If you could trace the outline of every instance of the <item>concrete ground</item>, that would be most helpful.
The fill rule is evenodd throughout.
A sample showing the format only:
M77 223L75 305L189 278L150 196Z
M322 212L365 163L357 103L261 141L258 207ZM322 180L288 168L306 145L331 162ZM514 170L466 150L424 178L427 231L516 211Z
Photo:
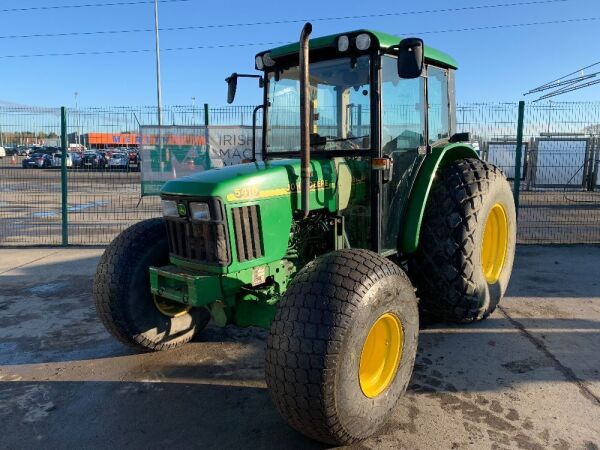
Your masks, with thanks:
M91 293L93 274L101 249L42 249L0 250L0 448L323 448L288 428L270 402L263 378L264 332L248 329L207 329L196 341L178 350L161 353L135 354L111 338L96 318ZM509 291L500 308L487 321L469 326L433 325L422 331L418 359L409 391L382 432L356 448L454 449L458 448L599 449L600 441L600 246L554 247L520 246Z

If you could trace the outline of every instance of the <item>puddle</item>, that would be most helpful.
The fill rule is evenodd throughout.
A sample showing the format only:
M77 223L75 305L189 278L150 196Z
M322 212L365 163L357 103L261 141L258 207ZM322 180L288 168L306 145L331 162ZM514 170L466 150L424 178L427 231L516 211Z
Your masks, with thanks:
M68 212L79 212L84 211L88 209L110 205L110 201L98 200L100 201L93 201L85 203L68 206ZM58 211L42 211L40 212L35 212L31 214L32 217L45 218L49 218L58 217L59 215Z
M25 191L29 193L34 192L46 193L51 192L61 192L61 183L54 183L44 184L43 188L41 187L36 188L32 188L29 182L22 182L18 183L3 184L0 188L0 192L12 193Z
M46 211L42 212L38 212L32 213L32 217L57 217L58 215L56 212L52 211Z
M71 212L77 212L96 207L109 205L111 201L107 201L101 200L99 201L94 201L86 203L80 204L76 204L68 207L68 211Z
M44 295L53 294L59 292L65 288L69 285L67 282L53 282L55 283L50 283L39 285L29 289L29 293L30 292L37 295Z

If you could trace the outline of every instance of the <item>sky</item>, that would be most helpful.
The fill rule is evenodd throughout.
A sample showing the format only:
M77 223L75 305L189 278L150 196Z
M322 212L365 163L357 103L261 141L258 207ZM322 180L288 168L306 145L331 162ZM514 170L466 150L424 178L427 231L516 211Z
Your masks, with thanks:
M429 45L451 54L459 63L457 78L457 102L513 101L536 98L522 95L528 90L599 60L598 32L600 20L544 25L442 33L438 31L574 19L600 17L600 0L566 0L545 4L353 19L313 21L313 36L366 28L404 36L421 37ZM42 106L74 106L76 91L79 106L136 106L157 104L154 51L141 53L17 58L6 58L12 55L128 50L153 50L155 33L149 32L52 37L6 38L12 35L151 29L154 25L153 4L144 3L135 5L23 11L0 11L0 103ZM223 79L233 72L254 73L254 54L274 46L267 43L297 41L302 24L298 23L220 27L178 31L162 31L160 35L163 105L186 105L206 103L214 106L226 104L226 85ZM529 2L535 0L427 0L408 2L381 0L377 2L305 0L293 2L250 2L246 0L189 0L159 3L160 28L234 24L323 18ZM129 0L1 0L0 9L116 2ZM259 104L262 96L255 80L240 80L236 105ZM600 101L599 85L555 98L559 100ZM230 45L235 47L169 51L168 48Z

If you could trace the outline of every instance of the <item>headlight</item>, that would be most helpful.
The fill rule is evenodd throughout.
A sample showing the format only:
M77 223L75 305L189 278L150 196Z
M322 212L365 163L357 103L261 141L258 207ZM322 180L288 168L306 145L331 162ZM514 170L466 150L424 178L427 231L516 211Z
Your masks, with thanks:
M277 63L271 58L270 53L265 53L263 56L263 62L265 66L270 67L274 66Z
M211 219L209 207L207 203L189 203L190 211L190 215L193 220L206 221Z
M371 39L370 35L363 33L364 34L360 34L356 37L355 44L357 49L360 50L366 50L370 47L371 43Z
M349 48L349 40L348 36L344 35L343 35L338 38L337 45L337 47L338 51L343 52L347 51Z
M164 216L171 217L179 217L179 215L176 201L170 200L161 200L162 211Z
M255 58L255 64L257 69L259 70L263 70L264 66L262 57L261 55L257 55Z

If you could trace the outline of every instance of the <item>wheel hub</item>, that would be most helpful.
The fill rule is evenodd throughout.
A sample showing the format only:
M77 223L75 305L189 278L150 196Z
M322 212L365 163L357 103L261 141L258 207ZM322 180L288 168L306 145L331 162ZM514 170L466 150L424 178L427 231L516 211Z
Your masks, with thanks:
M392 313L386 313L379 317L372 326L363 345L360 359L359 378L361 390L368 398L374 398L387 389L394 379L402 356L404 340L404 333L400 319Z
M496 203L490 211L486 220L483 237L481 256L482 269L485 277L488 283L493 284L497 282L500 277L506 258L508 245L508 223L506 211L501 204Z
M186 314L191 308L191 306L171 301L162 297L153 294L153 300L156 307L163 315L173 318L179 317Z

